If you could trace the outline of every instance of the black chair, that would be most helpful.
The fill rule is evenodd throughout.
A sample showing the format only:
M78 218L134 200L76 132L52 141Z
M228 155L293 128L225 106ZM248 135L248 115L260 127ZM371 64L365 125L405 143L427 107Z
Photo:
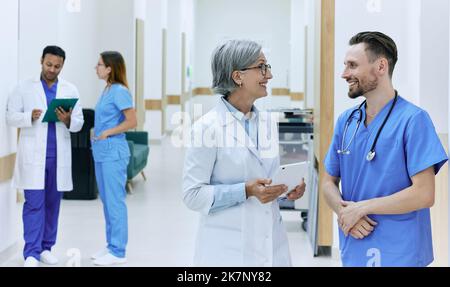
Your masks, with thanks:
M64 193L63 198L71 200L92 200L97 198L98 193L95 175L95 167L91 149L91 130L94 126L94 121L95 117L94 110L90 109L83 109L84 123L82 130L80 132L71 134L72 150L72 166L73 188L73 192Z

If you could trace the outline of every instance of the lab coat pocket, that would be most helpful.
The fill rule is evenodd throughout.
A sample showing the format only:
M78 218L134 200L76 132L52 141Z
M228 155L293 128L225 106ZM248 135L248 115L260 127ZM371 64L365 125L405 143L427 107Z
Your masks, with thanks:
M64 134L64 138L69 139L71 138L71 134L66 128L63 133Z
M36 136L36 132L34 128L24 128L20 130L19 151L19 153L23 153L19 157L22 157L22 161L27 164L30 164L35 162L35 157L36 151L35 151L37 144Z
M36 134L36 132L35 128L21 128L19 133L21 138L26 137L28 142L28 139L29 141L30 137L34 137Z
M21 139L22 143L20 145L20 149L22 152L22 159L25 164L31 164L35 162L35 153L36 155L35 148L36 146L34 137L22 137Z

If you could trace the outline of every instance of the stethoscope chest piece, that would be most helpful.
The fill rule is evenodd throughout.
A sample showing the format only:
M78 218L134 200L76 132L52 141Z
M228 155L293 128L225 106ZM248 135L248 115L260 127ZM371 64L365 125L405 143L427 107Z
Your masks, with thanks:
M376 153L375 151L370 151L367 156L366 159L369 163L370 162L373 161L374 157L375 159Z

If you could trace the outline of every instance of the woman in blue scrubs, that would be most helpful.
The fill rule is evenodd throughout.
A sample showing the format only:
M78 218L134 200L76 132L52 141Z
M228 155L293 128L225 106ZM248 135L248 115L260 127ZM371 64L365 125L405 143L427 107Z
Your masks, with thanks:
M106 224L106 231L107 247L100 250L92 256L95 265L103 266L126 263L126 248L128 237L126 194L127 166L129 162L130 153L124 132L136 127L137 123L132 97L128 89L125 61L119 52L103 52L100 57L96 69L98 77L107 83L95 109L95 125L94 130L95 136L92 146L97 184L103 205Z
M349 83L349 97L353 99L363 96L367 101L343 113L338 120L331 145L325 161L326 172L323 181L323 189L327 202L339 217L341 258L344 266L428 266L433 260L433 253L431 233L430 208L434 203L435 183L435 176L448 159L429 116L426 112L398 95L392 84L392 77L397 58L397 48L393 40L384 34L377 32L364 32L352 37L345 61L345 69L342 77ZM338 189L341 180L342 194Z

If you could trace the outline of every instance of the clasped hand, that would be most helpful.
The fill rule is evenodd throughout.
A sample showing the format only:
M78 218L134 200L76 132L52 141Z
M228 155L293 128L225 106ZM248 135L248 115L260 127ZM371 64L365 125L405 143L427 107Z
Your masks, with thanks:
M368 217L363 210L364 202L353 202L341 201L341 207L338 214L338 224L346 236L350 234L353 238L358 239L362 239L368 236L373 232L375 227L377 223Z

